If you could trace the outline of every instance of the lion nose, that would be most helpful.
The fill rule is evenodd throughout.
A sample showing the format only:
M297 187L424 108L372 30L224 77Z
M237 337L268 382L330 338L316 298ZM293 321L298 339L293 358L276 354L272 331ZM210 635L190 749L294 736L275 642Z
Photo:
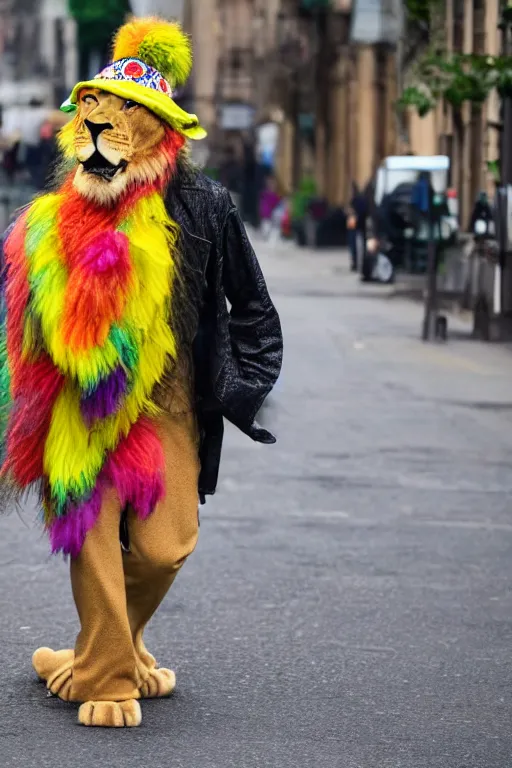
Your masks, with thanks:
M109 123L96 123L88 120L84 120L85 124L89 131L95 144L100 134L104 131L108 129L113 130L113 125Z

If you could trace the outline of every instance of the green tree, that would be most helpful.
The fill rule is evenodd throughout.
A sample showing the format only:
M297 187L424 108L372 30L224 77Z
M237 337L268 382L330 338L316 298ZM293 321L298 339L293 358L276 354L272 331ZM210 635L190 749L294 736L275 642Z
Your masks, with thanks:
M404 3L406 14L409 20L427 24L430 24L433 10L436 11L436 6L440 6L440 0L408 0Z
M425 38L427 42L424 50L413 65L409 78L410 84L404 90L398 103L401 108L413 107L422 118L442 99L458 110L465 101L477 105L483 104L493 89L497 89L501 96L512 95L512 56L493 57L486 54L447 53L445 43L444 4L439 0L406 0L406 25L422 25L426 33ZM512 16L512 1L504 10L504 20L508 12Z
M69 0L69 11L79 24L100 23L98 24L116 22L123 19L126 14L130 11L130 5L129 0Z
M123 23L127 16L131 11L130 0L68 0L70 13L76 19L78 30L78 40L80 71L80 78L87 78L90 74L90 63L92 54L97 53L102 63L105 64L109 56L110 45L112 37L116 29Z

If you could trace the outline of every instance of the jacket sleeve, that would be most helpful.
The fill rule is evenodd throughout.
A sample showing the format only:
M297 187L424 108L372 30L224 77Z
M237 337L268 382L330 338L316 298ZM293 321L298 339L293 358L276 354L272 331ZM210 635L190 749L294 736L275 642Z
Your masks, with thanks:
M221 340L226 353L215 379L214 390L216 396L221 402L224 415L244 432L257 441L268 443L276 442L274 436L256 423L255 418L265 399L275 384L281 369L283 348L281 327L278 314L270 298L261 269L237 209L231 203L223 225L220 245L218 277L221 283L218 287L223 293L221 304L228 315L226 323L219 323L218 332L222 332L223 326L227 329L229 338ZM230 306L229 311L226 305L226 298Z

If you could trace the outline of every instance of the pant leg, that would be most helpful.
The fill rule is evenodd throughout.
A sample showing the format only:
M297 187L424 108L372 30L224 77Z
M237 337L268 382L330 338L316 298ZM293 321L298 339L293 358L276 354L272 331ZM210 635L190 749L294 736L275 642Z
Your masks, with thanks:
M364 259L366 251L366 228L362 228L357 230L357 261L358 267Z
M195 417L192 413L162 416L156 423L165 454L165 496L150 516L142 521L130 510L128 520L129 552L123 554L123 560L129 621L137 655L145 666L150 669L155 666L154 658L146 650L142 638L145 627L166 595L183 563L195 547L198 535L198 479L199 469L197 433Z
M119 539L120 504L116 491L111 489L105 492L99 519L94 527L89 531L79 556L71 561L71 577L72 589L82 628L76 642L70 699L76 701L100 700L105 701L122 701L139 697L138 688L141 682L137 667L136 657L131 629L128 617L122 555Z
M357 233L355 229L348 229L347 232L347 238L351 256L351 269L355 271L358 265L357 240Z

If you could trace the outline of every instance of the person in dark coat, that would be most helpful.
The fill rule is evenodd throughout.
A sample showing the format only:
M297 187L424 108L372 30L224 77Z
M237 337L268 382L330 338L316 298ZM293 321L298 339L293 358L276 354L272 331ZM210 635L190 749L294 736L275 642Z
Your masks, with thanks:
M486 191L481 191L478 196L472 211L469 229L477 238L481 238L494 235L494 216Z
M352 187L352 197L350 201L348 236L349 245L351 256L351 267L352 271L358 271L359 253L364 251L366 235L366 223L368 212L368 206L366 197L359 189L354 181Z
M259 199L260 193L263 183L263 178L257 161L254 144L249 135L246 135L243 140L242 192L242 204L241 204L243 220L256 229L259 225Z

